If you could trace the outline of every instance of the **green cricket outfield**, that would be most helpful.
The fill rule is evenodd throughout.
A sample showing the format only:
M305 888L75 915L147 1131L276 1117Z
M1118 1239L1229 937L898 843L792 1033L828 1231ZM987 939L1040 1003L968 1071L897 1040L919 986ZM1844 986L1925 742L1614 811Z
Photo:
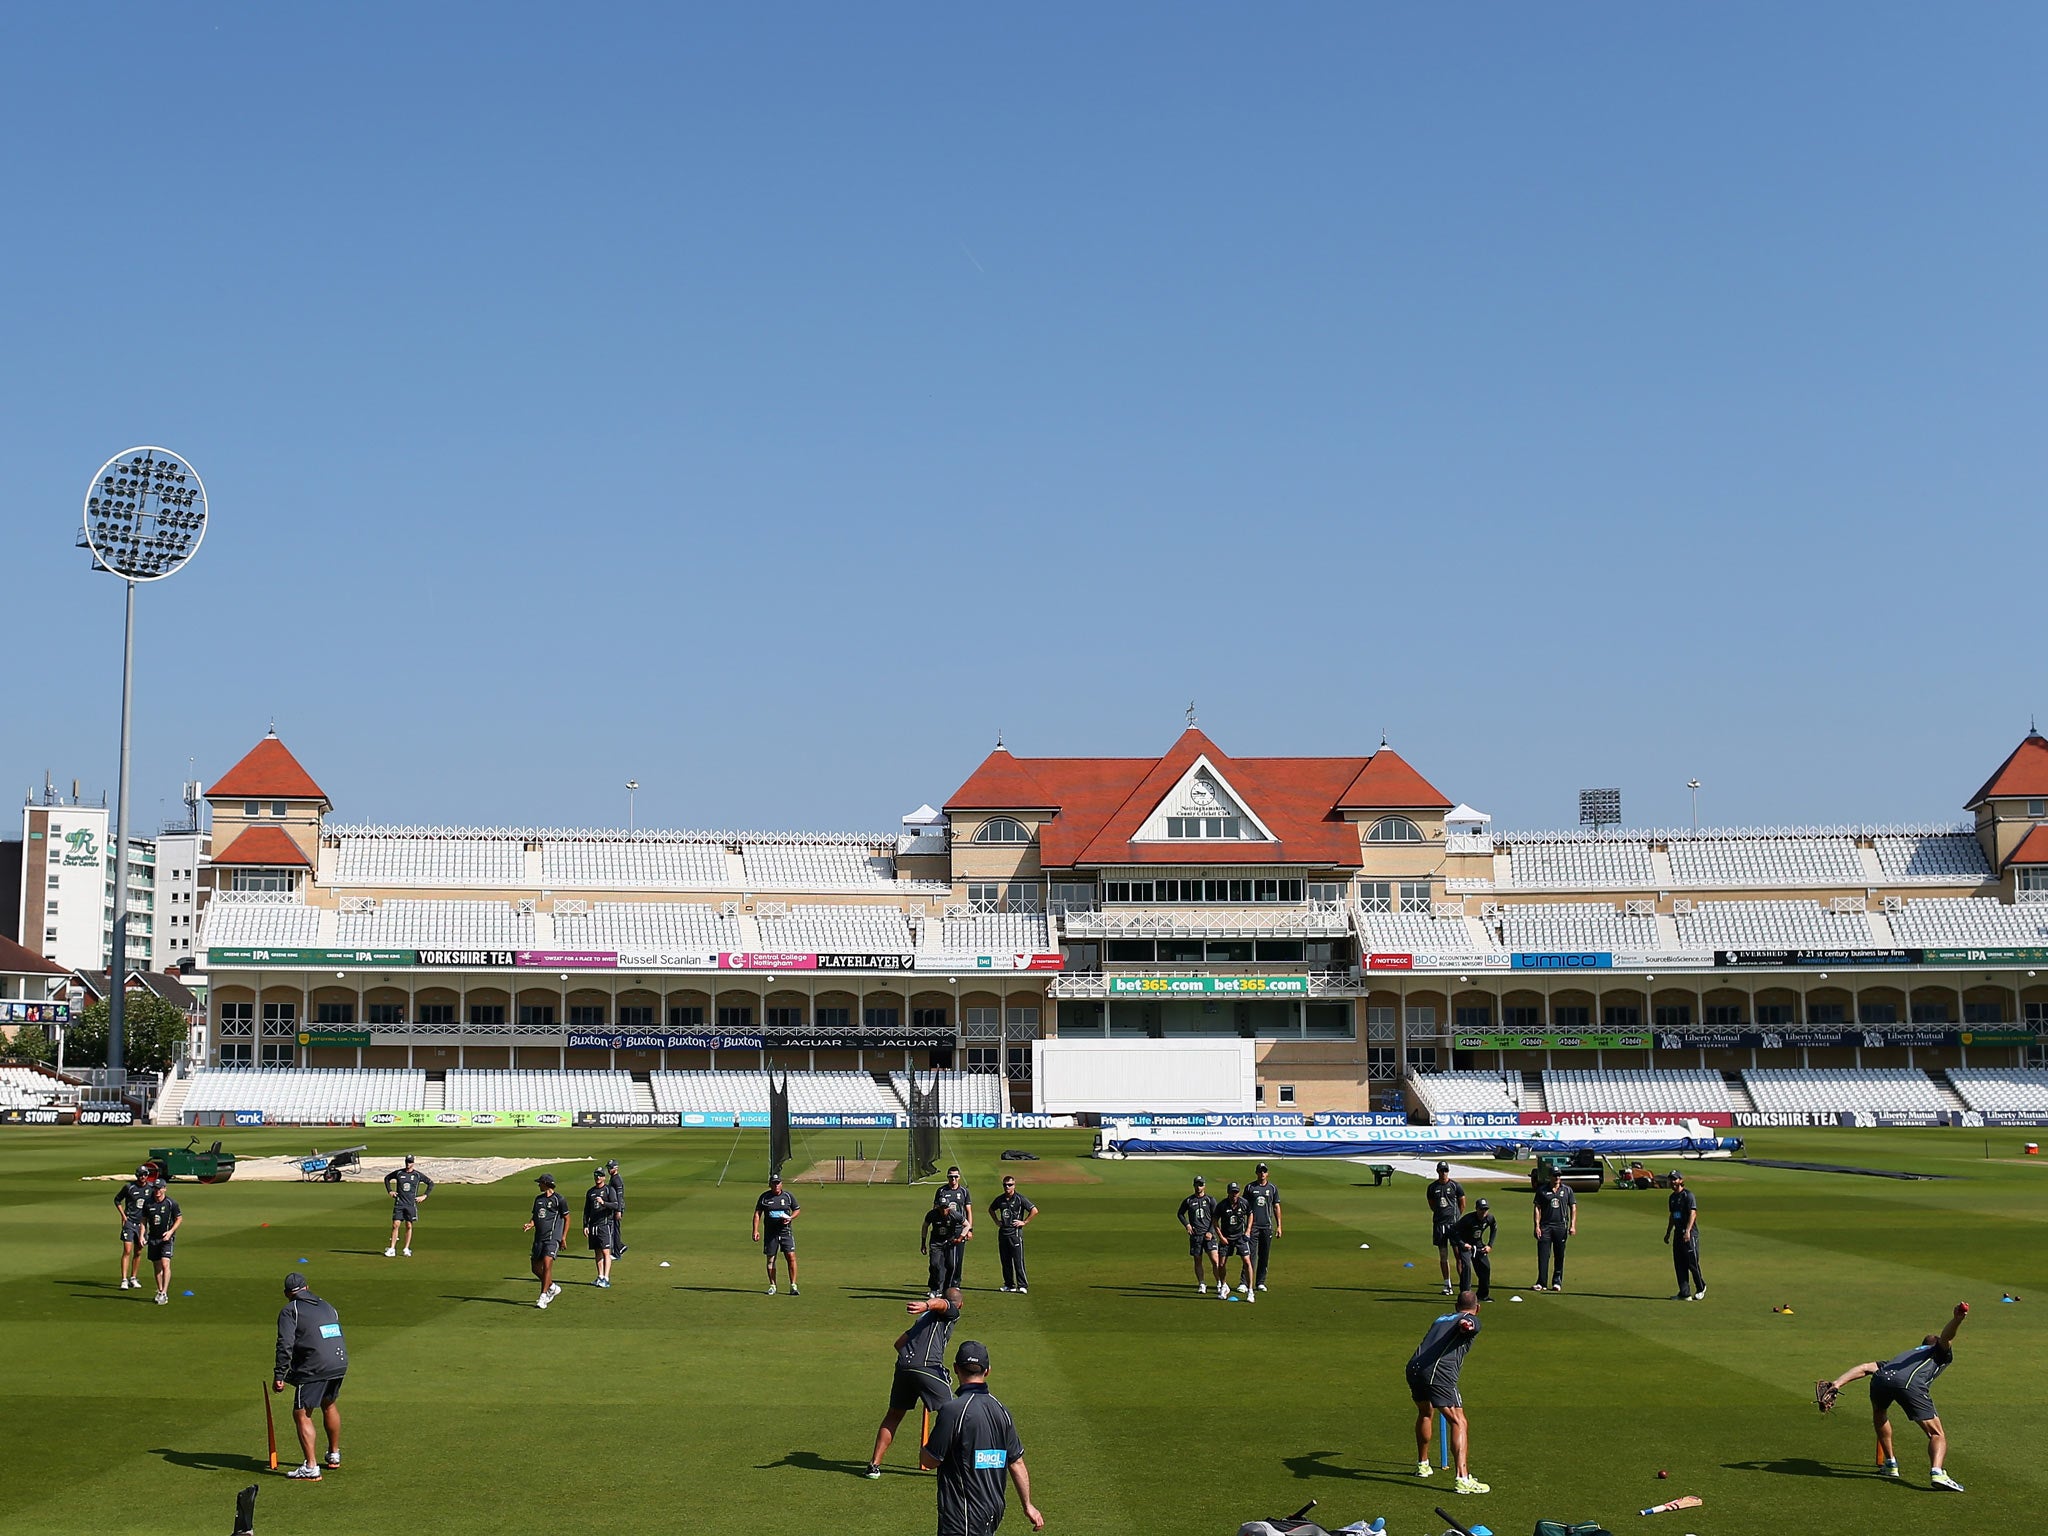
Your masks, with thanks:
M948 1133L980 1207L1012 1170L1043 1212L1029 1231L1030 1295L1002 1295L992 1232L969 1247L963 1337L989 1344L993 1389L1014 1411L1049 1531L1215 1536L1316 1499L1326 1525L1383 1515L1394 1536L1441 1530L1432 1505L1517 1536L1545 1517L1672 1533L1976 1532L2033 1528L2048 1497L2041 1381L2048 1354L2048 1160L2021 1157L2022 1131L1749 1132L1749 1154L1947 1175L1913 1182L1710 1162L1687 1169L1700 1203L1706 1302L1674 1304L1661 1192L1584 1195L1565 1294L1536 1295L1527 1184L1489 1186L1501 1223L1496 1295L1463 1376L1482 1497L1454 1498L1447 1474L1417 1480L1401 1366L1442 1302L1419 1179L1378 1187L1352 1162L1279 1162L1286 1221L1268 1292L1253 1306L1198 1297L1174 1207L1198 1170L1216 1192L1244 1163L1090 1161L1083 1133ZM367 1131L366 1176L339 1185L249 1181L173 1187L185 1213L169 1306L117 1287L116 1185L84 1176L130 1171L161 1131L55 1128L0 1131L1 1530L222 1532L238 1488L258 1480L260 1534L712 1532L756 1524L858 1535L934 1528L932 1480L914 1469L915 1415L878 1483L861 1477L891 1378L891 1344L925 1279L915 1240L930 1186L797 1183L802 1295L769 1297L749 1222L766 1163L765 1132L747 1132L720 1188L732 1135L697 1131ZM483 1185L444 1184L425 1207L412 1259L384 1258L390 1203L375 1180L406 1153L549 1159L574 1210L594 1157L617 1157L628 1179L627 1255L603 1292L573 1237L560 1300L537 1311L524 1233L532 1174ZM282 1276L297 1268L341 1311L352 1362L343 1396L345 1468L309 1485L265 1473L261 1385L269 1380ZM1965 1495L1930 1490L1922 1434L1898 1421L1901 1482L1879 1478L1861 1385L1825 1420L1812 1404L1813 1380L1913 1346L1961 1300L1973 1308L1935 1392ZM219 1132L242 1158L298 1152L349 1133ZM852 1133L809 1133L792 1167L852 1150ZM1705 1507L1639 1522L1635 1511L1686 1492ZM281 1462L295 1460L284 1399L278 1400ZM999 1164L1005 1145L1031 1149L1042 1161Z

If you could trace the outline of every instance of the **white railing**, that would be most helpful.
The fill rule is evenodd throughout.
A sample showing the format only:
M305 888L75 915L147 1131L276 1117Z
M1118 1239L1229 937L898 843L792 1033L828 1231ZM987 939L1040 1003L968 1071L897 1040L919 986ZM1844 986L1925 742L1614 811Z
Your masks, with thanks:
M1490 834L1462 834L1445 837L1444 847L1446 854L1477 854L1490 855L1495 852L1495 838Z

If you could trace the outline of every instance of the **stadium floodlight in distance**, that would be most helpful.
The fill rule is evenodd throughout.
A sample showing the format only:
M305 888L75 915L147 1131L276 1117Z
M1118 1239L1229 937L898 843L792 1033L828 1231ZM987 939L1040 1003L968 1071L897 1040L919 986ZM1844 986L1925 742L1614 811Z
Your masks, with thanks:
M1597 828L1606 825L1618 825L1621 821L1620 788L1582 789L1579 794L1579 820L1581 825Z
M637 780L630 779L624 783L629 799L629 809L628 828L629 832L633 831L635 825L634 810L635 798L639 785Z
M1702 786L1701 781L1696 778L1690 778L1686 786L1691 793L1692 801L1692 828L1697 831L1699 825L1698 812L1698 793Z
M119 756L112 852L114 875L112 946L109 958L108 1082L117 1095L125 1085L124 1025L128 894L126 843L130 781L133 645L136 583L162 580L182 569L196 553L207 529L208 512L205 488L196 471L179 455L161 447L145 446L125 450L104 463L87 488L77 546L90 550L95 571L108 571L125 579L126 591Z

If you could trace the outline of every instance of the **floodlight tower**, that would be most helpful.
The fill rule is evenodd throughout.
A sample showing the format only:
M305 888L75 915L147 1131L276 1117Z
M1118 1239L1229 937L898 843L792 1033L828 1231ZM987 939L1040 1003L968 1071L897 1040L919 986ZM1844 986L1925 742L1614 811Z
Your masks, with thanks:
M125 1084L124 1024L127 917L126 838L130 781L133 643L137 583L165 579L182 568L198 550L207 526L206 492L198 474L181 456L161 447L142 446L125 450L103 464L88 487L76 546L90 551L93 570L110 572L124 579L126 590L120 738L113 845L114 873L114 918L109 970L108 1082L118 1092Z

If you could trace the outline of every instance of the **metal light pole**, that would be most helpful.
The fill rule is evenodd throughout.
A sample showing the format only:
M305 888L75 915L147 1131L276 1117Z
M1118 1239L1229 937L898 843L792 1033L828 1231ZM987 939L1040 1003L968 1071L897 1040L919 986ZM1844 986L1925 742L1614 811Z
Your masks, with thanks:
M108 1083L118 1093L125 1084L125 986L128 895L126 844L130 782L133 645L136 583L163 579L177 572L197 552L207 525L206 494L199 476L182 457L164 448L144 446L122 451L102 465L87 490L76 546L90 550L94 568L122 576L126 585L120 741L113 842L114 904L112 946L108 961L109 984Z
M635 805L634 798L639 786L637 780L628 780L625 784L629 798L629 806L628 829L630 833L634 829L635 821Z
M1698 793L1702 785L1698 778L1688 779L1687 787L1691 793L1692 801L1692 829L1697 830L1699 825L1698 812Z

